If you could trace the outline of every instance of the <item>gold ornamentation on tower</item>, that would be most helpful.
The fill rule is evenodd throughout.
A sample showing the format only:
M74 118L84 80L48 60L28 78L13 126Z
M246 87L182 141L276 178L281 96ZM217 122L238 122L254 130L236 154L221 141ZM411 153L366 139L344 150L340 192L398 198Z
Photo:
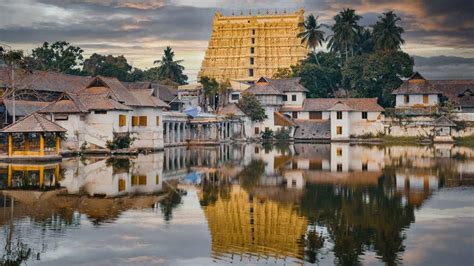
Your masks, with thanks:
M219 12L215 13L211 38L198 77L207 76L222 80L228 79L244 81L254 81L261 76L271 77L280 68L288 68L307 56L308 50L296 35L303 30L301 24L304 20L304 9L291 14L268 14L247 15L233 16L224 16Z

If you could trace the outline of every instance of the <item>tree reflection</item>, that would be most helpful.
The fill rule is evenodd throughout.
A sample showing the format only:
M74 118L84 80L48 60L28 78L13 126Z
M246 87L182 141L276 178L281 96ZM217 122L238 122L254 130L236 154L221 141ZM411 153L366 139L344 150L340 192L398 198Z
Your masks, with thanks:
M182 198L185 194L186 196L186 191L179 189L171 187L170 186L167 196L159 203L160 209L163 215L166 222L168 222L172 219L173 215L172 214L174 209L181 205L182 203Z

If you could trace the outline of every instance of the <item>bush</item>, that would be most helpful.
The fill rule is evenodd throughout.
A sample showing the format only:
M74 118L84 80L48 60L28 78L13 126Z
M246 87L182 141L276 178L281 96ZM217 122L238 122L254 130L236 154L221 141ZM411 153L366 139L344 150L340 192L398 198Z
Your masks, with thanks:
M270 130L266 130L263 132L261 134L262 139L267 140L269 140L273 139L273 131L269 129Z
M276 130L273 136L276 140L288 140L290 137L290 130L285 128L281 128L277 130Z
M113 140L111 142L109 139L106 143L106 147L111 150L124 149L130 148L134 140L134 138L132 138L130 133L125 133L123 134L117 134L115 135Z
M255 95L248 93L243 92L242 96L237 105L247 116L249 116L252 121L260 122L265 120L267 117L265 110L262 106L260 102Z

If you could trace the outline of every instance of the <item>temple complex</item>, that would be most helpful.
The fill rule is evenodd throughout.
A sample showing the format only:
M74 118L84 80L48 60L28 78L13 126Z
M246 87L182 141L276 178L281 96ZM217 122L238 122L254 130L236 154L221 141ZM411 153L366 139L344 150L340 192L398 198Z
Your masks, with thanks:
M222 80L227 79L252 82L263 76L272 77L278 68L288 68L307 56L308 50L297 36L303 29L301 24L304 20L304 10L302 9L294 13L279 13L269 14L269 12L253 14L234 16L225 16L218 12L215 14L211 36L202 66L198 76L206 76Z

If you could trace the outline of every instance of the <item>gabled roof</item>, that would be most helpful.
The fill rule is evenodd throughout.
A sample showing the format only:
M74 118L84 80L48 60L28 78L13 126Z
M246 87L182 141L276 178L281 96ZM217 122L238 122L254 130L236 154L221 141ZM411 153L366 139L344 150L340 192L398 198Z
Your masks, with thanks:
M433 125L436 126L449 127L453 127L457 125L445 116L442 116L433 121Z
M85 113L89 111L87 107L80 101L78 96L71 94L64 93L58 100L50 104L37 112L42 113Z
M300 111L329 111L338 103L342 103L347 106L346 109L348 108L355 111L380 112L384 110L377 102L377 98L308 98L304 100L303 107ZM285 109L282 110L285 111Z
M157 97L153 96L153 90L149 89L136 89L130 91L136 99L140 102L141 106L153 107L162 108L170 108L170 106L166 103L161 100Z
M341 101L339 101L333 105L329 110L330 111L351 111L354 110L345 103Z
M293 120L278 112L274 112L274 125L279 126L296 126L296 124Z
M435 87L441 91L443 96L445 96L448 100L457 105L463 107L474 107L474 80L434 80L430 82L435 86Z
M308 92L308 90L299 83L299 82L301 78L300 77L296 77L294 78L274 79L269 79L268 81L275 87L282 92Z
M0 132L5 133L33 133L38 132L36 133L43 132L66 132L67 130L55 123L47 119L41 115L37 113L30 114L32 115L27 116L20 120L15 123L9 125L1 130Z
M441 90L440 92L436 87L432 85L430 81L426 80L419 72L415 72L409 79L405 81L396 89L391 93L394 94L441 94Z
M256 95L280 95L287 92L308 92L308 90L300 84L299 85L300 78L273 79L269 79L265 77L260 77L255 84L249 87L246 91Z
M51 102L26 101L21 100L15 100L15 115L18 116L27 116L43 108L51 103ZM13 116L13 100L5 99L3 101L8 113Z
M98 87L107 87L117 101L126 105L133 106L141 106L140 102L133 96L130 92L118 79L114 78L98 76L93 78L86 88L86 89L80 91L79 94L95 93L99 90ZM91 89L88 91L89 87Z
M255 84L254 84L248 88L245 92L247 92L256 95L282 95L282 92L271 84L268 79L264 77L260 77Z
M246 114L234 103L229 103L219 110L218 113L220 115L225 115L232 114L238 117L246 116Z

